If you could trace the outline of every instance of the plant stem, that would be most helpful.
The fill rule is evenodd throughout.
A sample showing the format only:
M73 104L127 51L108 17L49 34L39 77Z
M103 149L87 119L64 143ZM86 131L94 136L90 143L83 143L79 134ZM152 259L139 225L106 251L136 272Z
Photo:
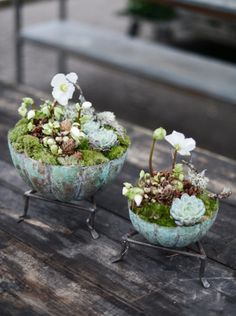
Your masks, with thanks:
M150 153L149 158L149 167L150 175L153 176L154 176L153 166L152 163L154 150L156 141L154 138L153 140Z
M74 84L76 88L77 88L80 93L81 102L83 103L85 100L84 95L83 97L83 92L81 88L78 84Z
M172 168L172 172L174 170L176 162L177 154L177 150L176 148L173 155Z

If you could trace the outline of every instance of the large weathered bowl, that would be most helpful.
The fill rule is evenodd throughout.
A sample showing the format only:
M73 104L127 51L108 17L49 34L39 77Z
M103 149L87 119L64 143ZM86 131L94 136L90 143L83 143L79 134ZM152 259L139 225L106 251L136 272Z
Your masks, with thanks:
M121 157L99 165L85 167L77 166L59 166L46 164L28 157L24 154L16 152L8 140L9 148L12 160L15 167L19 172L20 175L29 186L46 197L59 200L60 201L65 201L80 200L92 196L104 185L111 181L120 173L126 157L126 153Z
M159 245L165 247L178 248L187 246L196 242L202 238L208 231L214 223L217 216L218 210L214 213L212 217L200 223L188 227L184 226L170 227L161 226L154 223L147 222L142 219L129 208L129 216L132 223L135 229L149 241L150 243Z

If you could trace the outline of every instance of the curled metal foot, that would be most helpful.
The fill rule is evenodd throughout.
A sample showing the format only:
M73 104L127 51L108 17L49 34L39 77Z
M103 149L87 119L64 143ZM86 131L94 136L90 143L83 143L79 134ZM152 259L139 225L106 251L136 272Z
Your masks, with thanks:
M210 283L208 281L205 277L201 278L200 279L200 280L204 288L206 288L206 289L210 287Z
M122 245L120 253L115 257L112 258L112 263L116 263L122 261L127 253L129 249L130 246L128 241L127 239L127 235L125 235L122 239L121 245Z

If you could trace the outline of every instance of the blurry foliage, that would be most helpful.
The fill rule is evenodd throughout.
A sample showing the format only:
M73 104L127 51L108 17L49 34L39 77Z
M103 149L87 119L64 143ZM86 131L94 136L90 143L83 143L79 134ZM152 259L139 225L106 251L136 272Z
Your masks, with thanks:
M173 18L176 16L175 11L174 9L166 6L160 5L155 3L151 3L147 1L143 0L128 0L127 7L125 13L127 14L152 20L168 20Z

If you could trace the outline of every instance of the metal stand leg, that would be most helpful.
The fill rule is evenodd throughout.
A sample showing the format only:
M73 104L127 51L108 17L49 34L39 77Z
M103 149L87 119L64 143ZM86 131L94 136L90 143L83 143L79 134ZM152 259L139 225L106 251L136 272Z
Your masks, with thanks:
M200 242L197 243L200 252L202 256L201 255L200 261L199 278L204 288L208 288L210 287L210 283L208 281L205 277L205 270L206 266L207 258L206 254Z
M132 20L128 28L127 33L129 36L134 37L138 36L140 31L140 22L136 20Z
M22 215L20 216L19 217L18 223L21 223L25 219L27 218L29 205L30 194L35 193L37 192L33 190L25 192L23 197L25 202L24 207L24 211Z
M18 223L21 223L28 215L29 204L30 198L44 201L53 203L61 206L65 206L73 208L77 210L85 211L89 213L89 215L86 221L87 226L91 235L93 239L98 239L99 235L95 229L95 217L97 210L97 209L94 197L91 197L91 200L86 202L90 202L90 206L85 205L87 206L79 205L78 203L68 202L63 202L56 200L50 199L39 194L34 190L31 190L24 193L24 198L25 202L24 207L24 211L23 215L20 216L19 219Z
M90 232L93 239L98 239L99 237L99 235L95 229L94 225L95 221L96 209L96 204L93 196L91 199L91 201L93 205L93 207L89 209L90 213L90 214L87 219L86 222Z

